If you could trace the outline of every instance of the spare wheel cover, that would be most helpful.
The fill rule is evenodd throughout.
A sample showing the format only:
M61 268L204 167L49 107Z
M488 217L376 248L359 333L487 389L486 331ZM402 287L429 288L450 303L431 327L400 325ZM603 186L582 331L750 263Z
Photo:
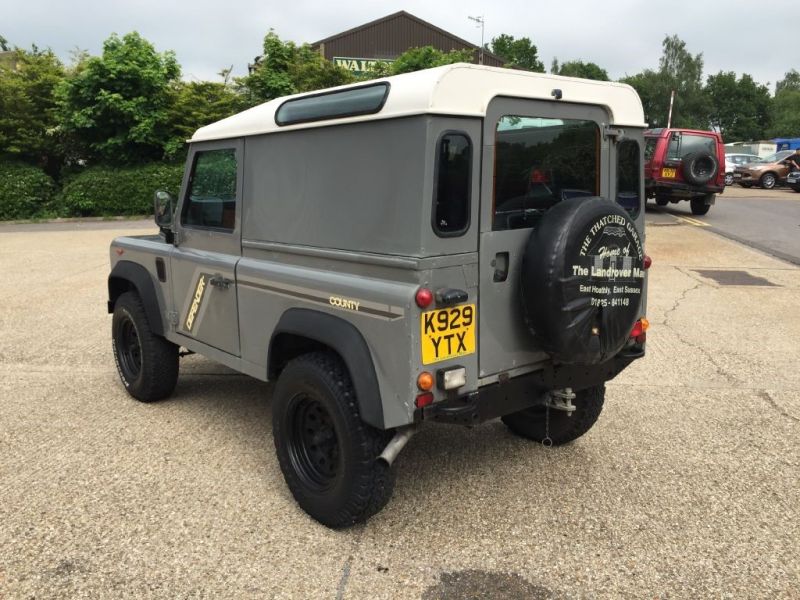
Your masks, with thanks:
M598 197L564 200L546 213L528 240L521 266L521 297L526 324L543 349L559 362L574 364L595 364L604 362L614 356L628 340L634 324L639 317L644 284L643 249L639 233L626 212L616 204Z

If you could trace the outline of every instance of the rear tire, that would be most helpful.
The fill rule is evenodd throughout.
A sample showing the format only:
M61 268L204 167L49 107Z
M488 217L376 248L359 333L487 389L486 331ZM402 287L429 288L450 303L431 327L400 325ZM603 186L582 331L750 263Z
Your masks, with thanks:
M576 392L576 398L573 402L577 409L570 415L562 410L549 409L549 436L554 446L566 444L580 437L590 430L597 420L601 412L604 403L605 389L604 384ZM542 406L536 406L505 416L501 419L511 431L520 436L540 443L545 440L547 431L547 409Z
M658 206L662 207L666 206L669 202L669 200L665 198L660 198L656 197L655 201Z
M141 300L136 292L124 292L115 302L112 324L112 344L115 362L121 381L130 395L143 402L152 402L168 397L174 391L179 371L179 347L153 332L149 323Z
M364 521L381 510L390 499L394 486L394 471L378 457L392 436L392 432L375 429L361 420L354 388L346 367L336 355L326 352L314 352L292 360L280 375L273 396L273 435L277 455L286 483L300 507L317 521L331 528L345 527Z
M734 178L732 173L726 173L725 176L724 182L726 186L731 186L734 182Z
M691 210L692 214L700 216L707 214L709 212L711 205L706 203L706 197L699 197L697 198L693 198L690 200Z
M752 187L752 184L748 183L747 184L743 183L739 183L740 186L746 189L748 189Z

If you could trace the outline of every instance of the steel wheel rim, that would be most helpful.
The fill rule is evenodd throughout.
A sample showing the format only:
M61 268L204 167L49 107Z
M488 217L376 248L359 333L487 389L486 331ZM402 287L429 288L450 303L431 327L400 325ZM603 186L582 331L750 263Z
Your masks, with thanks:
M331 415L319 401L307 394L299 394L292 399L288 416L289 448L289 456L295 471L304 485L318 491L329 489L334 483L340 471L340 451L338 439Z
M118 353L122 369L130 379L136 379L141 371L142 359L141 343L139 339L138 332L133 322L130 318L125 318L120 325L120 332L118 346Z

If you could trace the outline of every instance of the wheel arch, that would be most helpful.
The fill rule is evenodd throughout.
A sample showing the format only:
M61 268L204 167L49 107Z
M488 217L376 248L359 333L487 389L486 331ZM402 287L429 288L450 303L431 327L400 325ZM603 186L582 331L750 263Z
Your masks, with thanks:
M127 291L136 291L142 301L152 332L164 337L164 325L153 278L146 268L139 264L129 261L119 261L114 267L108 278L108 312L113 313L117 298Z
M267 379L275 379L287 363L292 359L308 352L328 349L339 355L348 371L354 386L360 414L362 421L374 427L384 429L383 408L377 376L369 347L359 330L350 323L336 316L314 310L301 308L292 308L285 311L279 320L270 339L267 358Z

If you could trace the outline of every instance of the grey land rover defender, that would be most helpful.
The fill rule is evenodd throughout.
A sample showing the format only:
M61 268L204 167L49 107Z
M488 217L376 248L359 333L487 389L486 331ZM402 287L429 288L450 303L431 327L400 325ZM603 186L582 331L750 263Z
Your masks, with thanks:
M160 234L114 239L108 285L114 356L122 383L133 397L146 403L168 397L176 387L181 347L261 380L276 380L272 401L274 443L286 483L300 506L323 525L340 528L367 519L385 506L394 488L393 461L423 420L471 426L500 417L514 434L555 446L575 440L591 428L602 410L606 382L644 353L647 258L644 253L643 112L638 96L630 86L473 65L459 64L272 101L198 130L192 139L179 198L159 191L154 202Z

